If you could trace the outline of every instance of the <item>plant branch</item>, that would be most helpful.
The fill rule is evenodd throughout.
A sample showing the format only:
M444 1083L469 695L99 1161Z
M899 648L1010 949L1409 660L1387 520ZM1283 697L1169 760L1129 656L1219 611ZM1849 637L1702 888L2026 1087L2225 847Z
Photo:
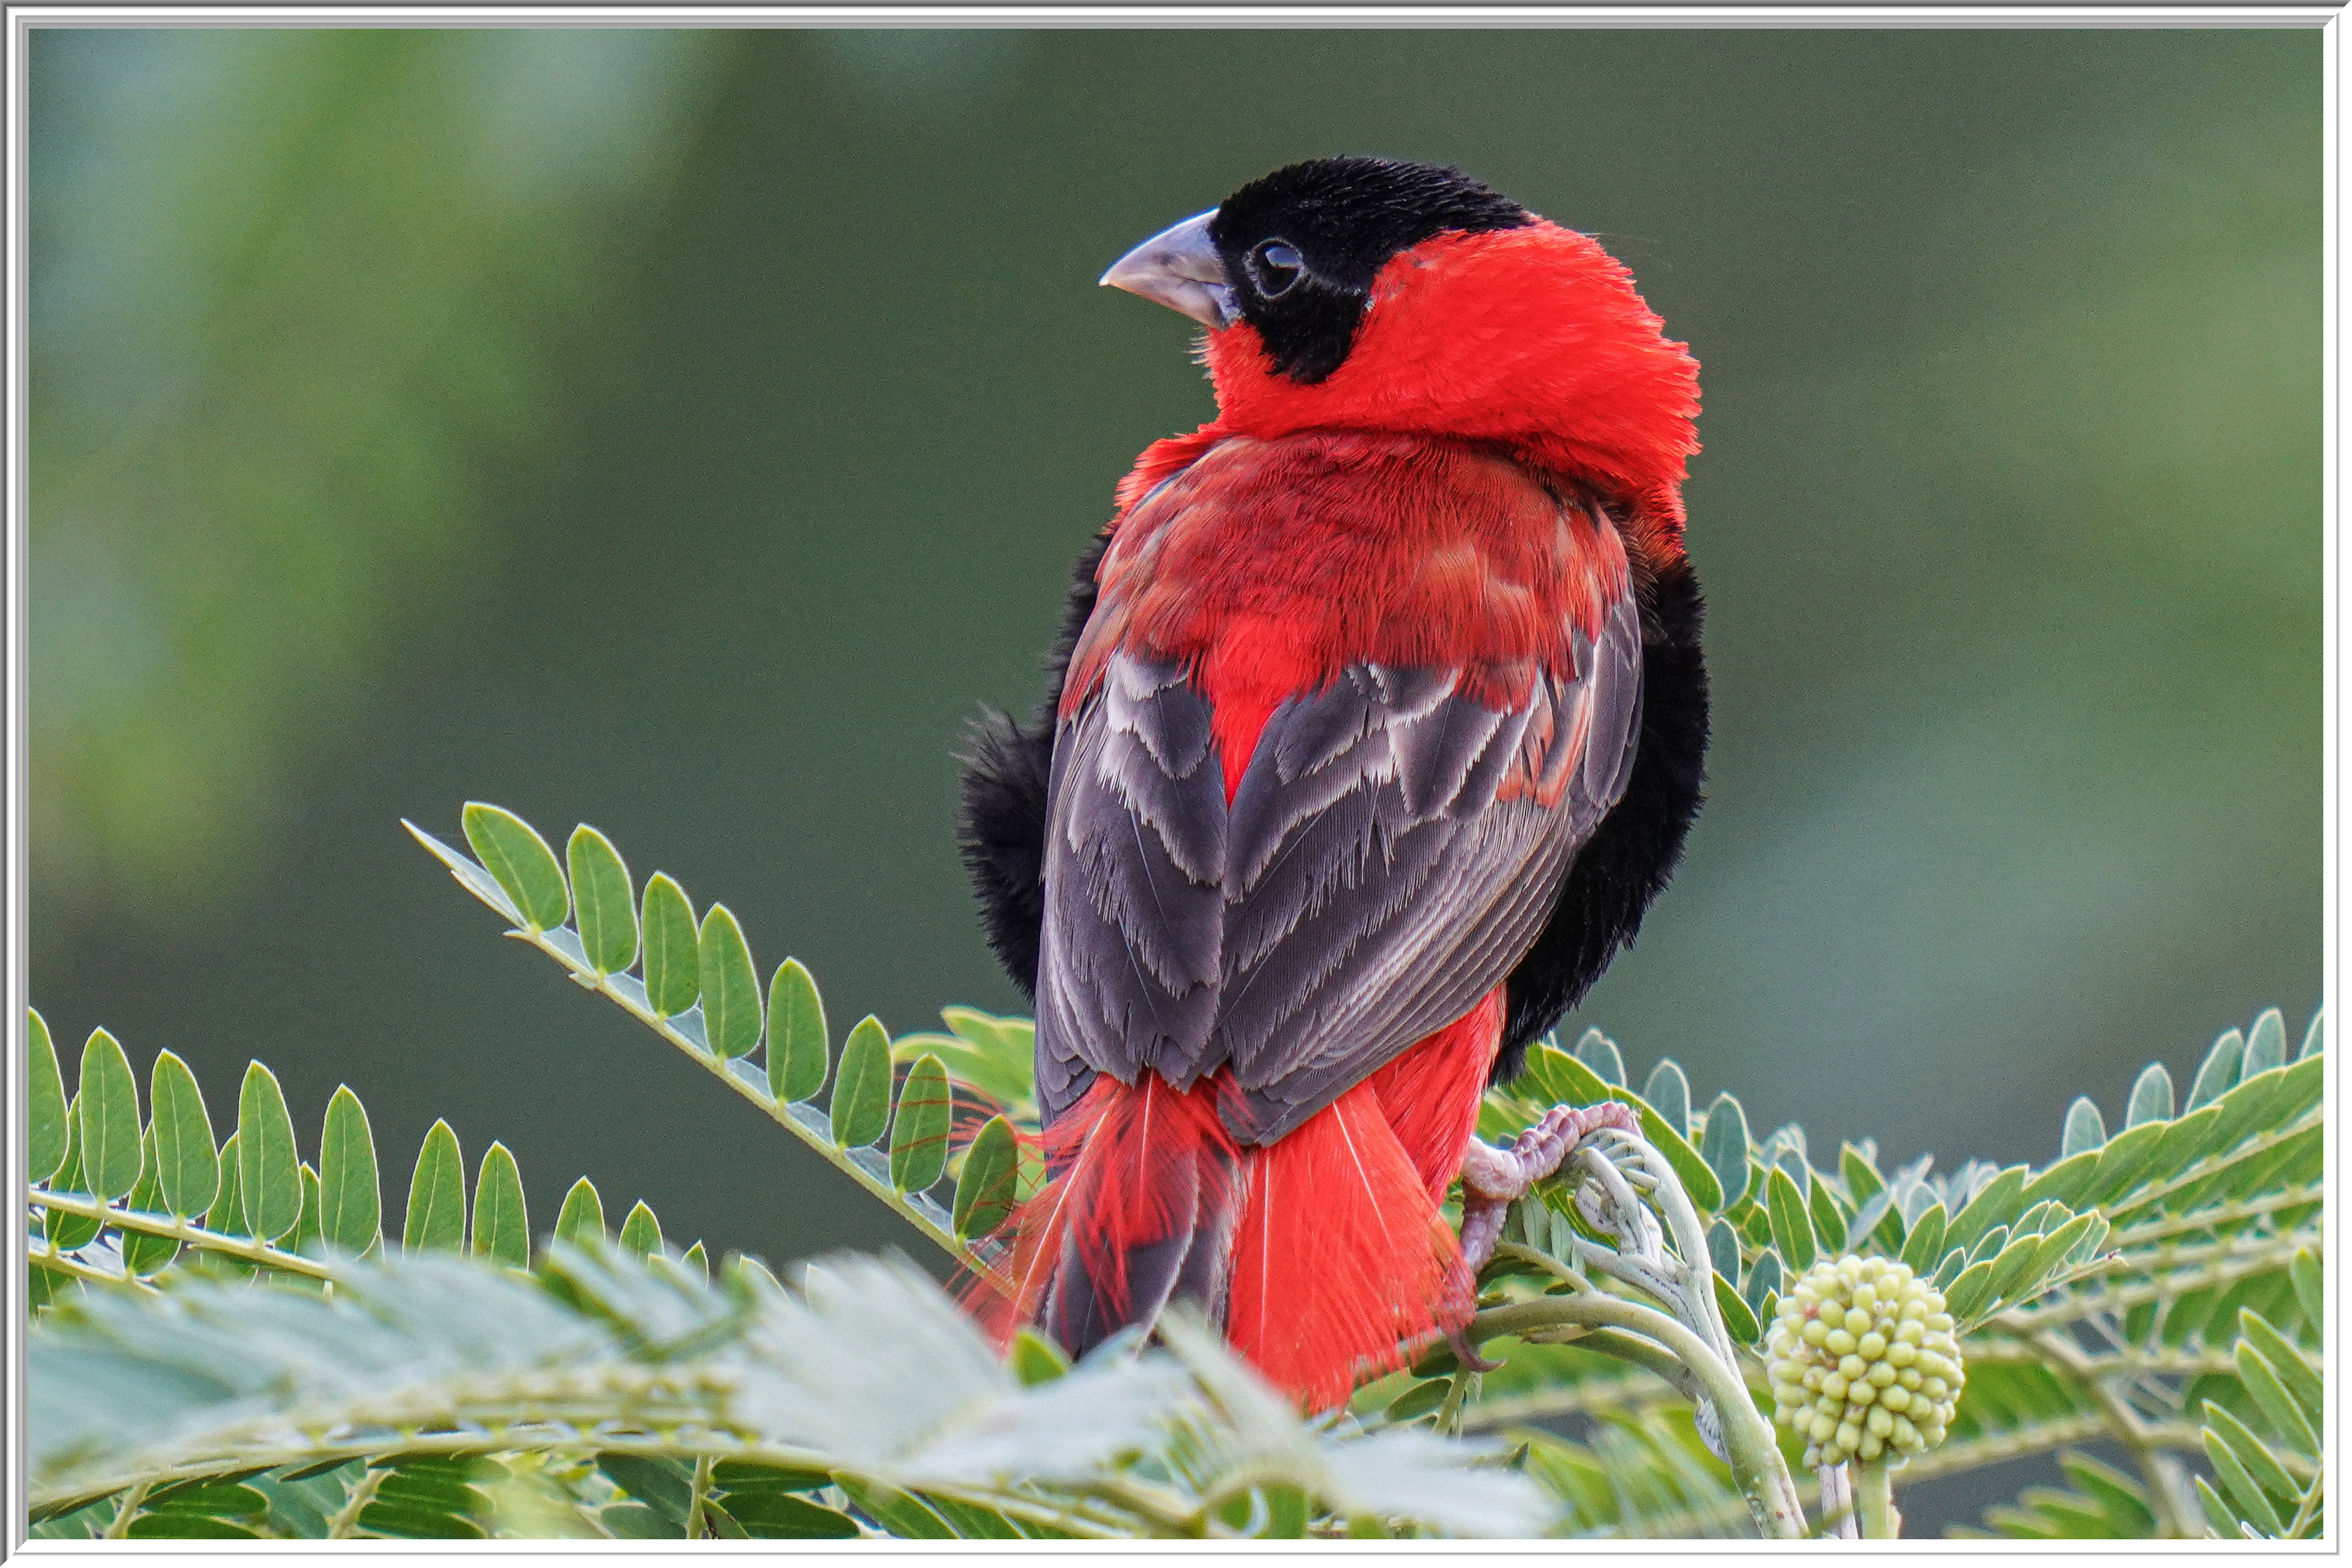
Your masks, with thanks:
M27 1202L37 1207L99 1220L119 1229L175 1239L188 1246L236 1257L268 1267L323 1280L332 1279L331 1266L254 1238L213 1232L173 1215L115 1208L88 1194L57 1193L35 1185L27 1191ZM96 1275L113 1283L122 1283L122 1277Z
M1726 1364L1700 1336L1664 1312L1598 1292L1507 1304L1478 1313L1468 1329L1473 1344L1508 1333L1538 1341L1563 1329L1620 1328L1654 1340L1679 1359L1701 1385L1718 1415L1734 1479L1748 1500L1758 1527L1768 1538L1803 1539L1807 1531L1802 1508L1770 1428L1733 1367Z

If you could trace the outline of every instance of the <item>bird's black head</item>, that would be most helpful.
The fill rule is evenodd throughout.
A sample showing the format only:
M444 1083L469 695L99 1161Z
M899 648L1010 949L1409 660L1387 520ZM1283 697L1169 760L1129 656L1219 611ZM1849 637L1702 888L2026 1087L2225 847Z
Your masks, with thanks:
M1292 164L1244 185L1222 204L1209 221L1208 233L1223 263L1235 314L1256 329L1276 371L1302 384L1320 382L1345 362L1367 308L1374 278L1391 257L1438 234L1518 228L1534 221L1526 208L1451 167L1364 157L1342 156Z

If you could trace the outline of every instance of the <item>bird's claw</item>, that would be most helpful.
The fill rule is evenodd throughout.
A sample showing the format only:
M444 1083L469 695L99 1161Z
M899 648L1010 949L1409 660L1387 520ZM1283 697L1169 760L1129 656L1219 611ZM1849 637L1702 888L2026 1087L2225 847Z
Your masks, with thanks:
M1606 1127L1638 1132L1639 1121L1631 1106L1612 1100L1588 1107L1553 1106L1517 1136L1509 1149L1496 1149L1473 1135L1469 1142L1461 1170L1463 1187L1462 1247L1473 1279L1491 1257L1510 1203L1558 1171L1571 1151L1591 1134Z
M1448 1333L1447 1342L1460 1366L1469 1371L1483 1373L1495 1371L1505 1365L1503 1362L1487 1360L1471 1342L1465 1326L1455 1328Z

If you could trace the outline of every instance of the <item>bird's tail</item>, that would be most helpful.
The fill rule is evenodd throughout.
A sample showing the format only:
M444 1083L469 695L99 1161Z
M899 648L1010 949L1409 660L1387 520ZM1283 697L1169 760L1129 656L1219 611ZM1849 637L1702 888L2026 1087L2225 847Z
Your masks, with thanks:
M1181 1092L1148 1070L1130 1087L1103 1074L1045 1134L1043 1150L1050 1183L1021 1207L1012 1258L974 1294L982 1316L1003 1331L1022 1321L1035 1321L1074 1356L1082 1355L1126 1326L1150 1324L1171 1300L1187 1300L1215 1321L1223 1317L1234 1230L1244 1194L1244 1157L1216 1111L1223 1085L1207 1081Z
M975 1285L971 1304L1004 1337L1021 1322L1037 1322L1075 1357L1130 1324L1149 1325L1171 1300L1188 1300L1223 1327L1231 1344L1277 1386L1313 1410L1343 1403L1359 1381L1401 1365L1434 1338L1467 1321L1475 1302L1455 1236L1439 1206L1472 1129L1501 1024L1499 993L1269 1145L1245 1149L1234 1142L1217 1109L1234 1089L1223 1072L1181 1093L1147 1070L1132 1087L1103 1075L1044 1136L1049 1184L1022 1207L1011 1259Z

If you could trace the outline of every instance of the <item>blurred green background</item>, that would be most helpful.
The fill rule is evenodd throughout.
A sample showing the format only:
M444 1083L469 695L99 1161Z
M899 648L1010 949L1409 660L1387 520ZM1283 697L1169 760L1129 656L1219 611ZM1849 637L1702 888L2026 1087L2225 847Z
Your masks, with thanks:
M1612 246L1704 364L1706 411L1688 497L1718 708L1709 805L1643 937L1573 1018L1743 1098L1759 1131L1798 1118L1820 1144L1874 1133L1888 1156L2051 1158L2068 1099L2089 1091L2114 1121L2143 1061L2189 1070L2215 1033L2276 1002L2300 1032L2321 978L2321 52L2311 31L37 31L32 54L32 991L64 1045L105 1023L140 1064L173 1047L221 1100L248 1055L271 1063L307 1130L342 1080L372 1108L394 1207L430 1120L518 1152L541 1230L575 1174L659 1209L669 1236L772 1256L896 1239L887 1215L652 1037L516 945L398 827L404 815L453 838L467 798L510 805L558 841L578 819L741 917L761 970L796 954L824 984L837 1031L868 1010L904 1033L950 1002L1018 1006L987 954L952 847L953 746L977 702L1027 705L1073 556L1140 447L1211 414L1182 319L1093 283L1127 245L1278 163L1348 149L1452 162Z

